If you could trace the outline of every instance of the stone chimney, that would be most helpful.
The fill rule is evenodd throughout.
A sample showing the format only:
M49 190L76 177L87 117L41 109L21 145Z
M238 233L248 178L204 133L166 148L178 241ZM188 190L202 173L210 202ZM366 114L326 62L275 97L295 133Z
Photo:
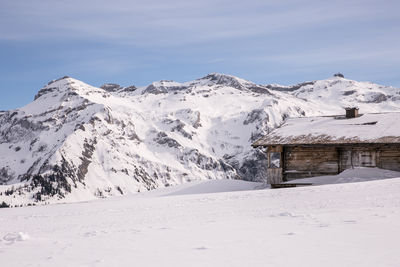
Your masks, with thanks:
M359 116L358 112L359 110L360 109L356 107L353 107L349 108L345 108L346 112L346 118L355 118Z

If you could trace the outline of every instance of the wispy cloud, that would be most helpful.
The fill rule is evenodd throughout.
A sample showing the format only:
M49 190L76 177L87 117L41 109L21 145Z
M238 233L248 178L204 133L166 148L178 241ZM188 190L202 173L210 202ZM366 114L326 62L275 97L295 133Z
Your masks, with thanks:
M119 82L126 85L133 84L144 85L159 79L191 80L211 72L221 72L233 74L260 83L277 83L287 84L326 77L337 71L342 71L356 79L369 80L399 86L400 38L400 0L338 0L332 1L310 0L113 0L106 0L0 0L0 75L3 91L11 92L30 87L33 96L36 89L45 81L64 75L70 75L94 84L101 84L107 81Z
M119 0L111 2L102 0L98 1L58 1L43 0L39 1L3 1L0 13L0 39L47 39L51 38L62 39L94 39L100 42L153 46L192 44L267 35L271 33L282 32L290 34L300 28L313 27L345 20L364 20L383 15L387 18L396 15L394 10L387 12L380 12L386 1L335 1L323 3L319 1L263 1L255 0L251 1L221 0L186 1L178 0L162 1L158 0L142 1L131 1Z

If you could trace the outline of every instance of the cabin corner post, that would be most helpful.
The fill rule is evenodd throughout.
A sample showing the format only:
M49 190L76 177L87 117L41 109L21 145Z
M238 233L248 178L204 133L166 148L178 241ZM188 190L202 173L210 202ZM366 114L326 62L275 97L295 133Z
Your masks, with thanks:
M287 181L285 173L286 169L286 164L285 153L286 151L285 146L282 146L281 159L282 176L282 181L285 182Z
M268 184L278 184L283 182L283 161L282 163L283 157L282 153L283 151L282 146L278 145L276 146L268 146L267 149L268 166L267 167L267 180Z
M377 147L376 150L376 165L378 168L382 168L381 157L381 147Z

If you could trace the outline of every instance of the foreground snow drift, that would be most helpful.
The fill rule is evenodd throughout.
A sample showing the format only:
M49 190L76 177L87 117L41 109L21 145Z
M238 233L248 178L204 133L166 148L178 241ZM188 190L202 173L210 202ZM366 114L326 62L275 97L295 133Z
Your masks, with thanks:
M393 178L400 177L400 172L376 168L364 167L356 167L358 168L349 169L345 170L337 175L319 176L310 178L298 179L287 182L288 184L293 183L310 183L314 185L334 184L343 183L348 183L370 181L375 180L388 179Z
M179 195L202 194L215 193L228 192L241 191L262 189L271 187L265 183L256 182L252 182L237 180L225 180L219 180L197 181L193 182L171 187L154 190L143 194L145 196L149 196L153 197L158 196L175 196Z
M400 266L400 257L398 253L398 242L400 238L400 178L376 181L273 190L264 190L169 196L158 197L147 194L109 199L94 202L0 210L0 252L2 265L10 267L15 266Z

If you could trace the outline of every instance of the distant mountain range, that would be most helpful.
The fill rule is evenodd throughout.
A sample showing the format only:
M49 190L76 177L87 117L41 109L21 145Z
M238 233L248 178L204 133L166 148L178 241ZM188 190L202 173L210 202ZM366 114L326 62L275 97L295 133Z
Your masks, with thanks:
M343 107L358 106L361 113L393 111L400 111L400 89L367 82L358 82L339 77L334 77L323 80L302 83L292 86L260 85L229 75L214 73L199 79L184 83L169 81L155 82L146 87L122 86L115 84L106 84L98 88L69 77L52 81L38 92L34 101L20 109L0 112L0 201L12 206L64 202L84 201L92 199L150 190L159 187L171 186L195 180L214 179L239 179L255 181L266 181L266 160L263 151L251 147L252 142L282 124L287 117L344 114Z

